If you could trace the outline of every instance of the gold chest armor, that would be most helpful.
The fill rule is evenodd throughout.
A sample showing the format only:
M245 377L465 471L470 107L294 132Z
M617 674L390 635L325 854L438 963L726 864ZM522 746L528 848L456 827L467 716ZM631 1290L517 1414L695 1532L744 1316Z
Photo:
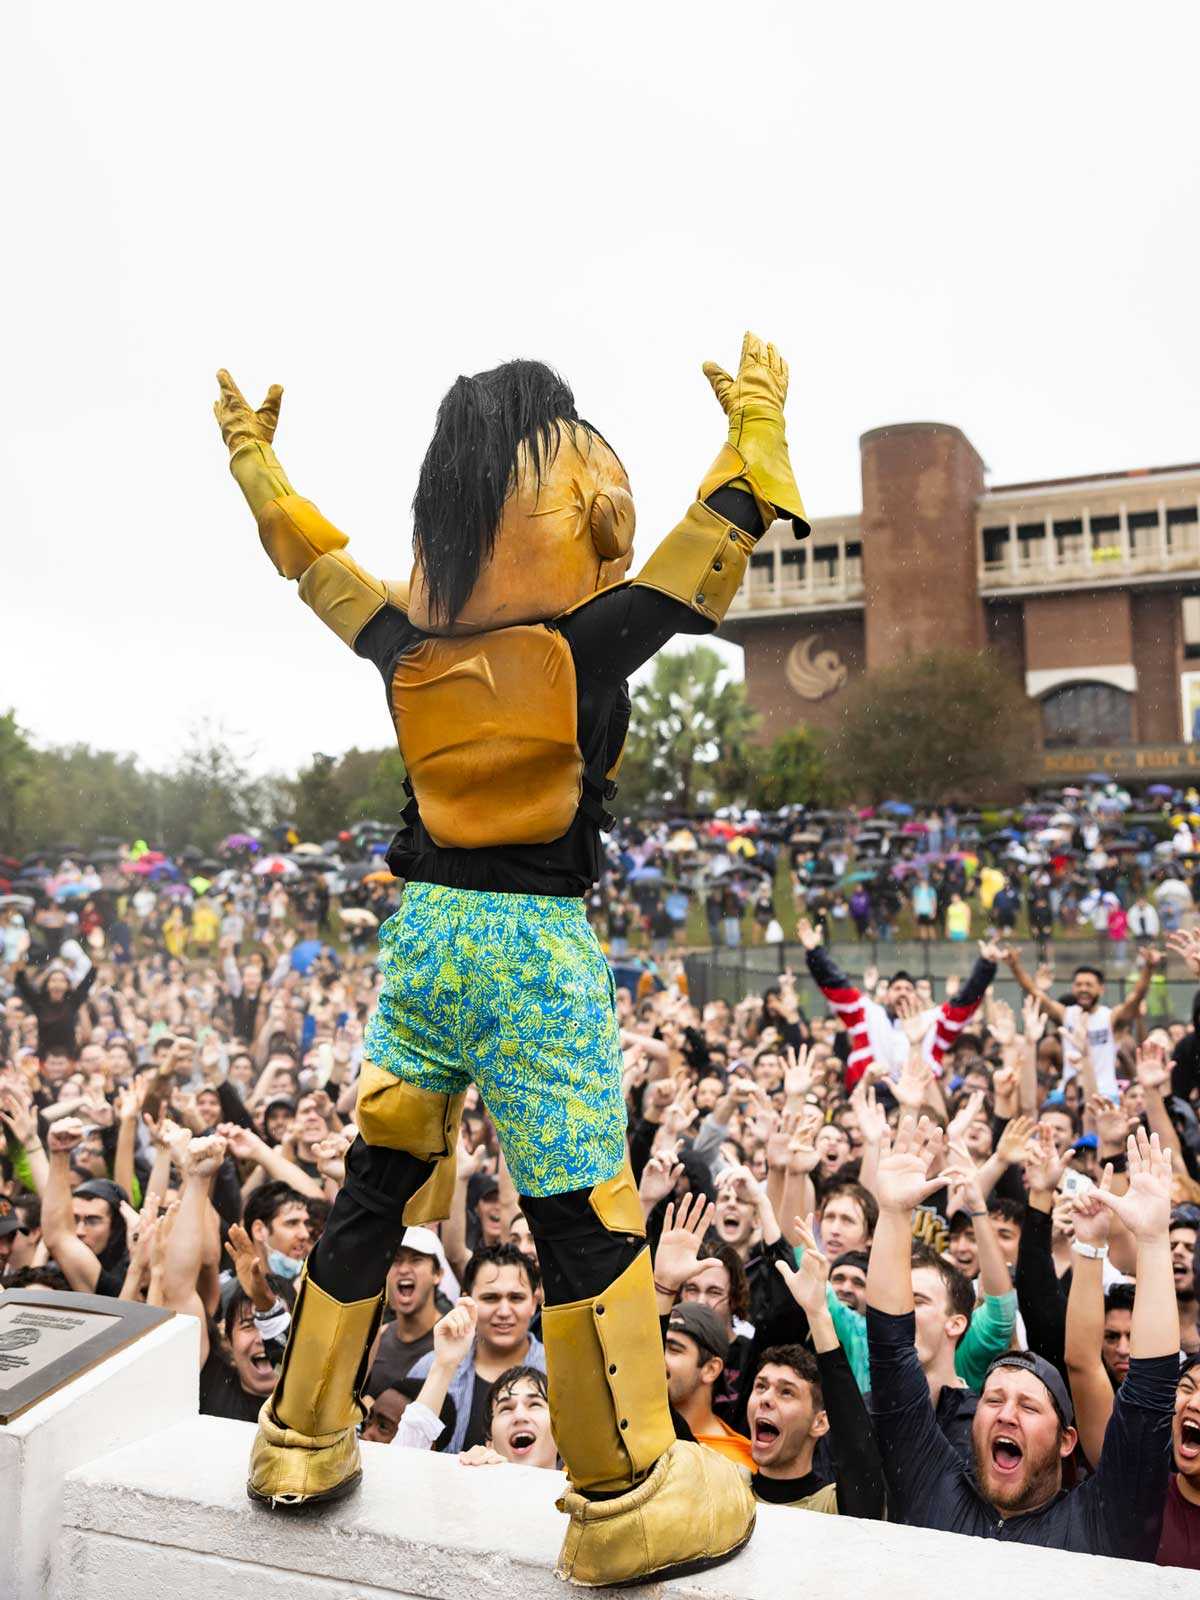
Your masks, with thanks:
M391 687L393 716L400 748L425 829L438 846L465 849L548 843L564 835L576 815L582 791L583 763L577 736L577 689L573 658L563 635L538 623L453 638L430 638L398 661Z

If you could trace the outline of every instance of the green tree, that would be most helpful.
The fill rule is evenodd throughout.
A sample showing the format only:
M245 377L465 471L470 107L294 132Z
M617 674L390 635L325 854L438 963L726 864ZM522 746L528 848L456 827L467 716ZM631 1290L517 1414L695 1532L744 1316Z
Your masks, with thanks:
M18 856L31 841L27 829L30 818L29 800L36 781L38 757L25 731L17 723L15 711L11 708L0 717L0 851Z
M222 730L205 722L192 730L189 743L173 769L158 780L155 831L169 850L192 844L209 851L226 834L275 819L263 815L261 786L247 773L245 760Z
M944 651L913 658L858 679L847 695L831 749L831 768L848 792L873 804L895 796L925 802L976 801L1022 785L1036 744L1035 713L1020 684L987 655Z
M824 805L833 803L838 797L837 786L830 772L828 756L824 741L816 730L802 725L789 730L767 745L752 747L749 753L744 798L747 803L765 810L774 810L789 804Z
M650 678L633 686L629 741L620 776L622 810L627 812L641 804L658 804L686 814L708 797L723 795L744 780L748 743L755 720L746 698L744 683L733 679L719 653L702 644L684 653L663 652L655 659Z

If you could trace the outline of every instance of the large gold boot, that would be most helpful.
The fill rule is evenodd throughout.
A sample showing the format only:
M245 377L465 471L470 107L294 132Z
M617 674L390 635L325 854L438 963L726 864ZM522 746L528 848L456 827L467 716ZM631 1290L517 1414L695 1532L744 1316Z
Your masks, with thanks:
M730 1558L748 1541L754 1526L756 1505L745 1471L716 1453L676 1438L667 1399L665 1369L649 1251L645 1249L599 1296L543 1309L543 1329L554 1435L571 1479L571 1489L558 1504L571 1517L557 1568L559 1576L579 1585L620 1587L698 1571ZM591 1191L591 1207L607 1230L636 1236L644 1231L636 1190L625 1173Z
M369 1351L382 1314L383 1294L345 1305L331 1298L304 1271L301 1277L288 1341L275 1390L260 1412L258 1430L252 1449L247 1489L251 1499L284 1508L337 1499L350 1492L362 1477L356 1429L364 1414L359 1398Z

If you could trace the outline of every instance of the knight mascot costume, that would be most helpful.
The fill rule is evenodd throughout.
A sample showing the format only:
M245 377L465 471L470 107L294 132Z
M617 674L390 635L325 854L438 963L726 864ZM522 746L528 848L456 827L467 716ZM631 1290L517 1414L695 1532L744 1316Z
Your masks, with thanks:
M545 1293L543 1320L553 1431L571 1482L559 1505L569 1519L558 1572L579 1585L627 1584L698 1570L727 1559L751 1537L755 1504L744 1472L721 1455L676 1437L666 1393L662 1340L641 1206L629 1164L613 977L584 913L584 896L603 871L601 846L631 710L626 680L677 633L707 634L721 624L759 536L780 515L808 533L783 430L788 368L773 346L746 335L737 376L703 368L728 419L727 439L683 517L633 579L627 578L636 516L624 467L603 434L578 416L571 388L545 364L518 360L455 382L441 403L414 499L414 562L409 582L377 579L350 556L345 535L293 489L272 449L282 390L254 411L224 371L215 413L268 557L322 621L382 674L410 796L387 862L406 886L400 911L380 930L381 995L368 1027L345 1183L299 1281L290 1335L274 1392L262 1409L250 1462L249 1495L276 1508L336 1499L359 1482L360 1391L384 1304L384 1282L405 1227L448 1216L464 1090L474 1082L493 1121L536 1244Z

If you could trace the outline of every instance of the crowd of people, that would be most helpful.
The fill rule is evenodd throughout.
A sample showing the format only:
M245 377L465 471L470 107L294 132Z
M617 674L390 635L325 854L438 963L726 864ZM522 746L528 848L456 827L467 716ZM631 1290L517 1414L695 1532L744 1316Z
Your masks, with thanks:
M1161 787L1137 801L1110 782L1052 792L1010 812L989 814L896 803L866 810L724 814L704 822L628 825L611 853L616 894L593 896L619 956L635 927L658 954L687 939L690 906L702 902L709 944L783 942L793 919L805 917L820 927L826 942L965 941L988 931L1026 931L1044 955L1057 937L1092 940L1115 970L1127 967L1138 947L1180 928L1200 898L1200 794Z
M902 971L855 980L842 970L832 908L804 886L836 839L797 859L798 934L819 1003L805 1008L793 973L737 1003L692 1004L656 884L647 917L663 909L658 983L617 988L630 1157L651 1242L668 1389L676 1432L745 1465L761 1502L1200 1569L1200 1039L1193 1016L1150 1027L1144 1000L1162 958L1159 926L1138 935L1137 980L1116 1004L1106 1001L1106 970L1085 965L1061 982L1011 942L998 888L971 976L942 995ZM89 898L42 896L3 928L0 1099L0 1283L140 1299L194 1315L201 1326L200 1401L206 1413L252 1422L273 1387L289 1329L295 1282L345 1176L366 1023L378 992L373 933L401 886L341 887L240 872L216 895L169 896L145 876L88 917ZM559 1467L548 1402L537 1250L484 1106L468 1090L449 1221L406 1230L387 1279L387 1312L362 1385L364 1441L452 1453L466 1466ZM648 828L626 848L641 853L598 902L615 963L639 910L632 896L661 843ZM1015 879L1014 863L968 865L954 853L913 868L911 893L979 894L984 871ZM1027 896L1048 873L1060 922L1074 891L1053 862L1021 864ZM1169 948L1200 983L1200 929L1165 928ZM993 993L1003 964L1026 992L1020 1016ZM1112 857L1129 893L1139 892L1137 851Z

